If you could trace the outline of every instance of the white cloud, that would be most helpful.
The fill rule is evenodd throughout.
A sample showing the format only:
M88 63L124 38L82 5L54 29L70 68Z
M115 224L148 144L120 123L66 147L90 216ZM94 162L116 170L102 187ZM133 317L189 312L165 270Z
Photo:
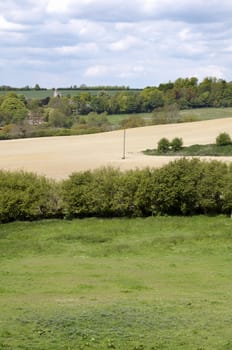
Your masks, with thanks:
M93 77L99 77L104 76L109 72L109 68L107 66L101 65L95 65L88 67L84 73L84 76L92 78Z
M195 71L194 75L202 79L205 77L213 77L222 78L226 78L225 73L226 73L226 69L224 67L217 65L209 65L211 64L201 67L197 67Z
M73 84L84 83L99 84L104 83L135 86L144 86L171 80L181 76L199 75L200 78L209 75L222 76L226 79L232 80L231 56L232 48L232 25L231 21L232 9L232 2L228 0L221 0L219 5L218 0L175 0L107 0L9 0L0 2L1 68L3 78L17 84L24 79L26 85L31 83L27 80L42 75L45 82L47 73L49 85L51 79L62 82ZM6 61L11 69L2 69Z
M54 49L55 53L60 54L65 56L74 55L84 54L85 55L92 55L97 53L98 51L98 46L95 44L97 43L85 43L83 44L71 46L65 46L59 47Z
M26 27L21 24L11 22L5 19L4 16L0 15L0 31L22 31L26 29Z
M132 47L138 46L140 44L140 40L133 36L129 35L128 36L112 43L109 46L112 51L125 51L131 48Z

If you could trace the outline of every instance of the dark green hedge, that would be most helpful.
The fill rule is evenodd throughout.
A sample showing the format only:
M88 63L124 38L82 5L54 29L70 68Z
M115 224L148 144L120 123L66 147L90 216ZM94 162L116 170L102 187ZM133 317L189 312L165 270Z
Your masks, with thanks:
M32 173L0 171L0 222L7 222L15 220L33 220L57 217L67 218L80 217L124 217L160 215L230 214L232 207L232 166L218 161L201 161L197 159L188 159L184 158L170 163L159 169L130 170L125 172L112 168L102 168L97 170L74 173L65 181L58 183Z

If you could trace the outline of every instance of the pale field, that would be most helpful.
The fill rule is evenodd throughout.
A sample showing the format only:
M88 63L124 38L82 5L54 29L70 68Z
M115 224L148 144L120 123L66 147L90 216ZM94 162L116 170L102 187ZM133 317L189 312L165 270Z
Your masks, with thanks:
M0 169L32 171L55 179L60 179L67 178L72 172L98 168L104 166L112 166L123 170L147 167L159 167L173 159L173 157L157 156L146 156L141 153L142 150L155 148L159 140L163 137L165 137L171 140L175 137L182 137L185 146L193 144L203 144L214 143L219 133L226 132L232 135L232 118L224 118L226 119L210 120L197 122L166 125L151 126L131 129L126 130L126 158L122 160L123 150L123 130L116 131L91 135L56 137L38 138L0 141ZM219 158L227 162L232 162L232 157Z

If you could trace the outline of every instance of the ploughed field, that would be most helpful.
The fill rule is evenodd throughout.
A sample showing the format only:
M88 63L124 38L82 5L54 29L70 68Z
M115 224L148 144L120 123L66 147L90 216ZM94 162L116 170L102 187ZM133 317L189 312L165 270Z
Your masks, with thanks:
M122 159L123 153L123 142L124 134L123 130L90 135L40 138L0 141L0 168L10 170L23 170L36 172L53 178L60 179L68 177L72 172L82 170L98 168L104 166L109 166L118 167L123 170L127 169L147 167L157 167L167 163L174 158L164 156L154 157L148 157L140 152L146 149L151 149L156 147L159 140L163 137L170 139L177 137L182 137L185 145L214 143L219 133L224 132L232 134L232 118L221 118L223 119L209 120L196 122L153 126L131 129L126 130L125 145L126 159ZM227 157L223 160L231 161L232 157Z

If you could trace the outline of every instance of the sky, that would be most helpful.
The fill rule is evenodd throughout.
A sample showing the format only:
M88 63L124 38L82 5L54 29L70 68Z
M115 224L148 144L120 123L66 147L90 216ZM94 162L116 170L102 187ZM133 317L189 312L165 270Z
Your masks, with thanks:
M197 77L200 81L206 77L222 78L228 81L232 81L232 0L90 0L0 0L0 85L8 85L17 87L28 86L33 87L37 84L46 88L78 86L85 84L89 86L106 85L130 86L132 88L142 88L148 86L154 86L170 81L174 81L178 78Z

